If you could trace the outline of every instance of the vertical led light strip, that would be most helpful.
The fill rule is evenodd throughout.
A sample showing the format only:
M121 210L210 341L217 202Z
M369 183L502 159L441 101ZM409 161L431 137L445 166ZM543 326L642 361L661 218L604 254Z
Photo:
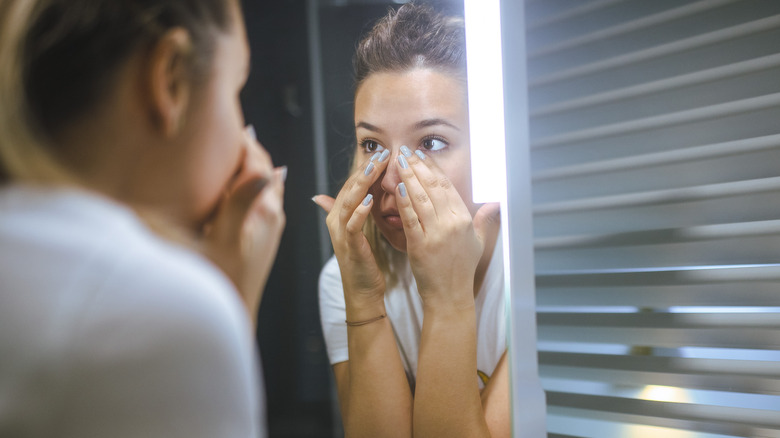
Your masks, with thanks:
M500 202L504 266L504 293L508 311L507 338L510 346L508 351L512 392L512 436L528 438L547 438L545 393L539 377L537 358L532 215L528 132L527 85L525 56L524 2L520 0L464 0L466 32L473 198L475 202ZM512 79L504 90L503 78L504 64ZM504 94L508 96L506 111L512 121L511 125L505 126ZM513 45L504 58L502 50L502 38ZM513 23L502 30L501 22L503 12L505 23ZM513 150L505 150L507 135ZM507 175L507 158L513 171L511 175ZM511 180L512 188L508 190L507 180Z
M466 39L468 86L472 178L473 200L477 203L506 201L506 161L504 119L503 84L500 11L500 0L464 0Z

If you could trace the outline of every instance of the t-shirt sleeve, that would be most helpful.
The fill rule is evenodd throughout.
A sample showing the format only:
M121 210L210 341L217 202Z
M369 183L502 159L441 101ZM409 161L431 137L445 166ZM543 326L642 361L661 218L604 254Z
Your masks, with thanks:
M324 266L319 277L319 303L321 322L329 360L332 365L349 360L348 348L347 329L345 322L346 314L344 295L340 272L336 259L334 255Z
M161 437L248 437L265 436L264 430L258 357L251 334L251 326L231 286L204 264L182 270L175 265L154 270L138 266L144 276L132 275L133 267L126 267L128 272L112 276L88 304L76 329L69 361L69 381L65 387L60 426L61 436Z

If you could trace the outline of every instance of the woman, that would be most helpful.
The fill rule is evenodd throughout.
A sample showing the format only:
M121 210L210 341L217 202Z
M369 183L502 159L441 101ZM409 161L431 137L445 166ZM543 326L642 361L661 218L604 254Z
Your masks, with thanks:
M354 117L357 141L354 172L335 199L320 194L313 199L328 212L327 222L336 255L322 270L320 281L320 306L324 333L337 384L346 436L443 436L452 437L509 436L509 392L503 309L503 281L497 205L476 205L471 201L468 115L465 74L464 33L462 20L443 17L424 7L408 3L382 19L360 43L355 56L356 85Z
M58 437L241 437L265 435L264 412L251 319L255 315L284 225L282 202L284 172L273 167L268 155L244 126L238 95L248 74L248 49L238 0L2 0L0 8L0 254L0 436Z

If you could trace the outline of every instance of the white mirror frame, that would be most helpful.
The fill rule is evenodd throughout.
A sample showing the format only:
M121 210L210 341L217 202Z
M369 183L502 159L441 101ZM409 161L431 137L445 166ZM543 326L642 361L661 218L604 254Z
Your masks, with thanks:
M468 62L470 127L472 151L479 151L471 159L475 202L501 202L501 209L505 272L505 291L508 313L508 335L512 404L513 436L527 438L546 438L546 402L538 371L531 189L530 178L530 148L529 143L524 2L516 0L464 0Z

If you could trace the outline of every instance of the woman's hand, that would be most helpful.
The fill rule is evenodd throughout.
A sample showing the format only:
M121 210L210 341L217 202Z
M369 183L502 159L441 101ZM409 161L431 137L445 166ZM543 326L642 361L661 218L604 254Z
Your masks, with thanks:
M248 127L244 137L244 154L241 167L230 183L212 220L207 226L204 235L204 253L227 274L238 290L254 322L267 279L274 261L286 220L283 207L284 181L286 177L286 167L274 169L270 156L256 140L252 129Z
M426 304L445 303L455 305L474 305L474 280L476 268L482 257L487 236L498 224L498 204L485 204L479 209L473 219L469 210L457 190L437 165L420 151L412 155L408 149L399 156L399 172L403 186L396 187L396 196L399 213L403 221L409 259L421 296Z
M367 194L370 187L382 173L388 164L389 150L385 150L382 154L375 154L370 160L366 160L352 176L348 179L335 199L325 195L317 195L312 199L328 213L326 220L335 254L339 263L346 299L358 306L375 304L383 299L385 290L384 276L377 265L369 244L362 230L364 224L371 210L373 199Z

